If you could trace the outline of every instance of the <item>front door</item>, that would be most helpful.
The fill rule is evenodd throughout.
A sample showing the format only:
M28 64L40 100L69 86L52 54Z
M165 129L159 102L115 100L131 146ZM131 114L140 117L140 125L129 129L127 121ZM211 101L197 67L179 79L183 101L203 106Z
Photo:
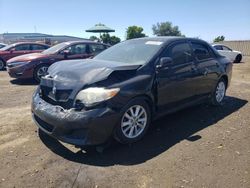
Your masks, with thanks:
M197 66L194 60L190 46L187 42L177 43L173 44L165 49L161 55L161 57L168 57L172 58L173 62L171 63L165 68L161 70L157 70L156 78L158 83L158 108L160 112L166 111L170 108L174 108L187 102L188 102L194 98L196 94L196 82L195 84L197 73Z
M87 44L83 44L81 43L79 44L75 44L66 48L65 50L69 51L68 52L67 57L66 55L66 59L84 59L89 57L90 56L87 52Z

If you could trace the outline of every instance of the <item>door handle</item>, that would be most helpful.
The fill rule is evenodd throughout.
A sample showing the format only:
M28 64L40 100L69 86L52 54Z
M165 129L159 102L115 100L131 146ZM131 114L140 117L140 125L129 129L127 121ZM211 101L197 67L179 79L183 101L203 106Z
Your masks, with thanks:
M207 76L209 72L209 71L206 67L203 73L204 76Z
M197 68L195 67L191 67L191 71L197 71Z

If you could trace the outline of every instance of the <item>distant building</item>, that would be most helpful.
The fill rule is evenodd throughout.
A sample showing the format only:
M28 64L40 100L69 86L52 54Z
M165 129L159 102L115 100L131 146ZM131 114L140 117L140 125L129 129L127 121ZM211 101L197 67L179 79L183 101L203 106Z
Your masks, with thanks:
M2 33L4 34L0 34L0 42L8 44L10 44L18 42L41 42L49 44L54 44L62 42L70 41L83 40L90 40L88 39L82 38L70 36L64 35L53 35L38 33Z

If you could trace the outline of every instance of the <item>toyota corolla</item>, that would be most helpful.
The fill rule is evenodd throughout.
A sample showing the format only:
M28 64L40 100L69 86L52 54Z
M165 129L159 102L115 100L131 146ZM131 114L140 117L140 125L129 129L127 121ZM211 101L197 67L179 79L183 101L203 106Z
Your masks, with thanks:
M48 75L42 78L39 86L33 96L32 107L32 112L33 118L40 130L51 136L64 142L79 146L88 145L98 145L106 142L109 138L113 137L118 141L122 143L132 143L141 139L145 134L152 121L166 114L174 112L188 106L209 101L214 105L222 105L225 94L231 80L232 64L228 59L222 56L207 43L201 40L181 37L158 37L154 38L145 38L130 40L120 43L104 51L92 59L80 60L69 60L53 64L48 71Z

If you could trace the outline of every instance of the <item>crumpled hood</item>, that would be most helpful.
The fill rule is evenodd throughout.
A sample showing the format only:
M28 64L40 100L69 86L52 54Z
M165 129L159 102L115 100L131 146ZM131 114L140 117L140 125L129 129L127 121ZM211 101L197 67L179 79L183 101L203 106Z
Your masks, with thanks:
M99 81L104 80L114 71L119 70L134 70L140 67L142 65L140 64L133 64L133 65L125 63L116 62L91 59L86 59L84 60L66 60L58 62L50 66L48 71L49 75L49 77L52 77L54 81L63 83L68 85L69 84L75 84L88 85Z
M42 58L48 57L48 55L40 53L30 53L32 54L27 54L18 56L13 58L9 60L8 59L8 63L14 62L18 62L25 61L23 62L30 61L36 59L38 60Z
M70 90L72 91L68 99L74 99L77 94L82 88L94 83L107 79L112 72L122 70L135 70L141 66L141 64L134 65L124 63L108 61L97 60L93 59L86 59L82 60L66 60L55 63L50 66L48 72L49 74L41 79L40 86L43 87L47 87L56 90Z

